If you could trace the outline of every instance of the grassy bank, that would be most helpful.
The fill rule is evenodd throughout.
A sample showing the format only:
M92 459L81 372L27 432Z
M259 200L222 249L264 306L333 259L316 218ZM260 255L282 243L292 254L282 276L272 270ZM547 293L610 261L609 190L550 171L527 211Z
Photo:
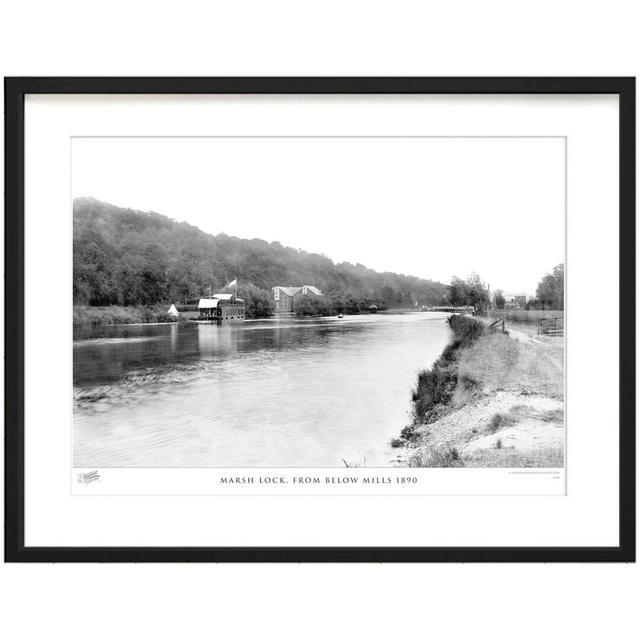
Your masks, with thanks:
M177 320L167 313L165 307L106 306L104 307L82 306L74 306L73 313L73 325L95 326L149 323L172 322Z
M401 450L400 461L408 466L451 467L563 467L564 416L563 338L542 338L535 340L520 341L501 333L488 333L484 325L473 318L454 315L450 321L454 339L430 369L420 372L412 398L412 421L391 444Z

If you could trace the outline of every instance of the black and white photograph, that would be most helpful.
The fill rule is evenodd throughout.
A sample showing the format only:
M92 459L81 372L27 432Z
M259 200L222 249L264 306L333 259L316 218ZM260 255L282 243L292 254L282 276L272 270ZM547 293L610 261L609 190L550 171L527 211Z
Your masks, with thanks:
M565 343L566 139L562 136L309 136L131 137L73 137L71 145L73 232L73 466L79 468L532 468L563 469L565 465Z

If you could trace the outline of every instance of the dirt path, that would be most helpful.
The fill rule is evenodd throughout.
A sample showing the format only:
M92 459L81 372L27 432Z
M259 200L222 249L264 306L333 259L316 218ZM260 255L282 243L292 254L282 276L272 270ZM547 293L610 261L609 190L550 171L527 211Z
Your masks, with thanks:
M541 454L550 449L559 449L563 447L564 437L564 413L562 400L535 395L524 395L511 392L499 392L490 396L484 396L473 399L434 422L423 426L418 431L420 440L416 447L407 449L402 459L407 461L431 448L456 447L463 457L476 456L488 450L494 452L500 449L505 453Z

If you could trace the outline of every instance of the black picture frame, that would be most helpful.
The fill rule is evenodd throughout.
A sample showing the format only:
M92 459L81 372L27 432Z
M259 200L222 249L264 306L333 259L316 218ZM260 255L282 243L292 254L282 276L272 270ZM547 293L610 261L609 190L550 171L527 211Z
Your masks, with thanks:
M625 77L332 77L25 77L5 79L5 557L5 562L635 562L635 116L635 78ZM616 94L619 99L619 146L620 300L625 312L620 309L619 472L619 545L607 547L223 547L26 547L24 536L25 501L24 454L24 102L26 94Z

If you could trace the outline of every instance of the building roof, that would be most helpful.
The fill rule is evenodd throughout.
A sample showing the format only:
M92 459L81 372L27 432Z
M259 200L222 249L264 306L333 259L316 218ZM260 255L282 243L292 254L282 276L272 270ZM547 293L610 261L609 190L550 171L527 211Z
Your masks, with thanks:
M198 308L201 309L216 308L220 300L216 298L205 298L199 300Z
M298 293L302 291L303 288L305 288L312 293L316 295L323 295L321 291L317 287L309 285L305 285L298 287L292 287L276 286L272 289L277 289L289 296L293 296Z
M301 287L291 287L275 286L277 287L273 287L273 289L278 289L287 295L292 296L299 292L301 289Z
M221 300L228 301L230 301L233 295L234 294L226 293L216 293L215 295L214 293L214 298Z
M306 288L316 295L322 295L322 293L317 287L308 285L304 285Z

